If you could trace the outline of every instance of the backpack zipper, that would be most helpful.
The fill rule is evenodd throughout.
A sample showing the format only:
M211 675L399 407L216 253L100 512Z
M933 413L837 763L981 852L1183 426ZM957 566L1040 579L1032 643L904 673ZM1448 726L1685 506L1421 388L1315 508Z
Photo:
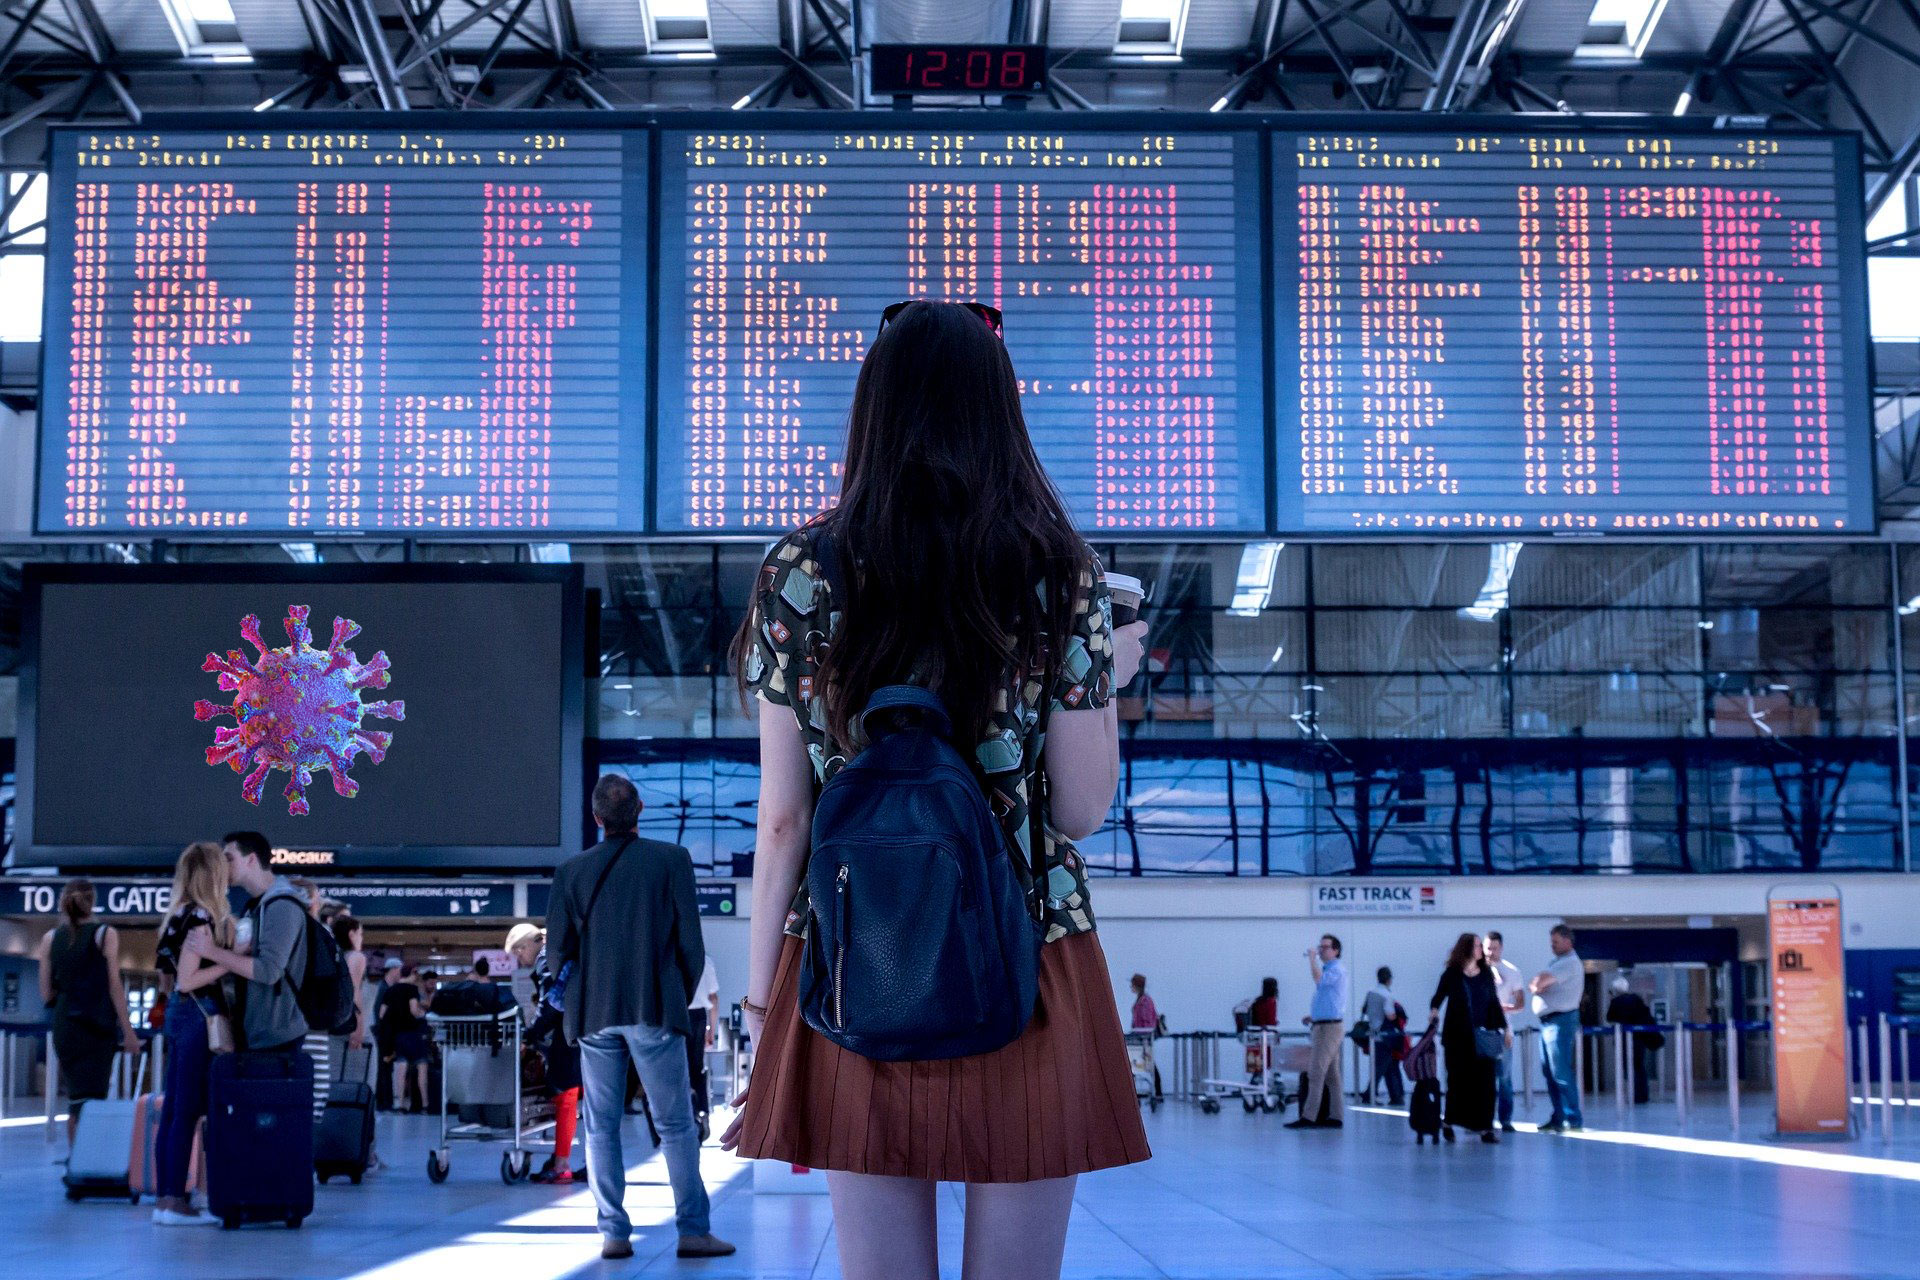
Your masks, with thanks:
M849 867L843 863L838 869L836 880L836 908L841 933L840 946L835 956L834 977L834 1012L836 1029L845 1031L844 1006L844 968L846 949L846 920Z

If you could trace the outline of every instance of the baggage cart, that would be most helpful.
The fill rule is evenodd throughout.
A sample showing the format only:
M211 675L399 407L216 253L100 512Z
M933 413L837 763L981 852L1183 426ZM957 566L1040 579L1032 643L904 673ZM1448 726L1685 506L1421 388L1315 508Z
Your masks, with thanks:
M509 1186L527 1179L531 1171L532 1145L541 1134L553 1130L552 1110L539 1090L529 1089L523 1077L525 1049L521 1011L517 1005L489 1015L426 1015L443 1064L438 1145L428 1152L427 1173L431 1182L443 1183L450 1174L452 1142L507 1143L500 1160L500 1176ZM490 1074L505 1079L484 1096L462 1096L458 1104L449 1101L458 1081L452 1067L455 1054L484 1053L495 1059L504 1057L508 1065ZM504 1125L457 1121L449 1112L454 1105L510 1107L511 1121Z

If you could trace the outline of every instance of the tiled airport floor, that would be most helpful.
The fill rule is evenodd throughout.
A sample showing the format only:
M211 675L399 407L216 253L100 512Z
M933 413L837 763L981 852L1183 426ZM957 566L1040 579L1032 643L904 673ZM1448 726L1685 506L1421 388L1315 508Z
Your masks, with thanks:
M1656 1135L1598 1128L1580 1140L1520 1134L1499 1146L1416 1147L1402 1118L1381 1113L1351 1115L1344 1132L1284 1132L1278 1117L1170 1106L1148 1120L1153 1162L1083 1178L1071 1223L1069 1277L1214 1277L1248 1280L1522 1277L1645 1280L1655 1277L1906 1278L1920 1275L1920 1164L1885 1157L1913 1153L1872 1141L1831 1148L1724 1147L1704 1137L1673 1151ZM420 1119L382 1119L380 1148L395 1165L359 1186L320 1187L315 1215L304 1229L158 1229L125 1202L65 1203L57 1177L59 1148L36 1125L15 1120L0 1128L0 1275L6 1280L251 1280L544 1280L636 1276L831 1278L839 1274L825 1197L754 1196L749 1168L709 1147L704 1166L715 1200L714 1229L742 1246L735 1258L711 1262L676 1261L664 1167L635 1134L629 1200L638 1228L633 1262L601 1263L586 1190L504 1186L497 1177L499 1147L455 1146L451 1180L436 1187L423 1173L433 1126ZM959 1275L959 1192L951 1189L943 1199L943 1251L950 1275Z

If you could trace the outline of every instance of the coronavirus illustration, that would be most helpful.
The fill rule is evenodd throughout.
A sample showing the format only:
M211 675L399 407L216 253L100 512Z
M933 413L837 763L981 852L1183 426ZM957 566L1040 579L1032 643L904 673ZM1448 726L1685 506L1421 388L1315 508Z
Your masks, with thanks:
M243 775L242 798L257 806L269 771L278 770L292 774L284 792L292 816L309 814L305 790L317 770L329 772L335 793L351 799L360 787L348 774L356 755L363 752L376 764L382 762L393 737L390 732L361 728L366 716L404 721L404 701L361 701L361 690L385 688L389 682L389 660L382 650L362 665L346 644L362 630L353 620L335 617L331 642L325 650L312 647L307 605L291 605L284 623L291 645L271 650L263 643L258 616L247 615L240 621L241 634L259 653L253 660L238 649L208 654L202 670L218 673L218 687L235 695L229 706L200 699L194 706L197 721L232 715L238 724L219 727L205 757L208 765L226 764Z

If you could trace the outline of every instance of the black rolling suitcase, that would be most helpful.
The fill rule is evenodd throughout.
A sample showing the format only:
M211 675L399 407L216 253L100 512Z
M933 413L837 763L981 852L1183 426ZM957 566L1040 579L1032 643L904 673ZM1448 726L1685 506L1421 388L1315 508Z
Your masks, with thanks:
M314 1171L323 1185L335 1176L345 1176L354 1184L359 1184L369 1165L374 1137L374 1092L370 1085L358 1080L338 1082L331 1086L326 1105L314 1133Z
M216 1055L211 1066L205 1148L208 1211L230 1230L248 1222L281 1222L297 1228L314 1206L313 1064L304 1052L285 1053L231 1053Z
M1324 1124L1331 1119L1332 1088L1323 1089L1320 1108L1317 1115L1313 1118L1315 1122ZM1309 1091L1310 1078L1308 1073L1304 1072L1299 1074L1298 1112L1300 1119L1305 1119L1306 1098Z
M1409 1123L1416 1135L1416 1145L1423 1144L1428 1137L1439 1140L1443 1126L1442 1093L1438 1080L1429 1078L1415 1081L1410 1101Z

